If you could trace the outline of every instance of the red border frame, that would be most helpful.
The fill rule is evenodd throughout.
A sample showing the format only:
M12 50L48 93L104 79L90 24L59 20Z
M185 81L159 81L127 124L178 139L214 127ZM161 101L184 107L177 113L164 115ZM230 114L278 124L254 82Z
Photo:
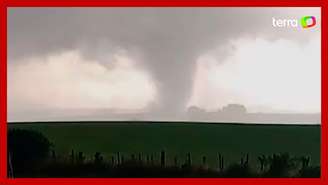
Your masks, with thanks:
M323 102L327 102L327 87L328 77L326 69L328 65L327 62L328 49L327 45L328 7L328 2L324 0L301 0L297 1L293 0L230 0L223 1L217 0L148 0L113 0L109 1L103 0L0 0L0 48L1 46L0 55L0 165L0 184L29 184L33 185L44 184L60 184L64 185L73 184L94 184L98 185L103 184L135 184L140 185L149 184L178 184L182 185L189 184L203 184L212 185L220 183L223 184L260 184L284 184L288 185L305 184L327 184L328 180L328 162L327 158L328 154L327 147L327 126L328 106ZM321 7L321 28L322 26L321 34L322 38L321 49L321 80L321 112L322 116L321 143L321 178L314 179L300 178L214 178L137 178L130 178L128 179L120 178L35 178L7 179L7 157L6 153L7 133L7 55L7 8L10 7L103 7L101 6L116 7L224 7L222 6L240 7Z

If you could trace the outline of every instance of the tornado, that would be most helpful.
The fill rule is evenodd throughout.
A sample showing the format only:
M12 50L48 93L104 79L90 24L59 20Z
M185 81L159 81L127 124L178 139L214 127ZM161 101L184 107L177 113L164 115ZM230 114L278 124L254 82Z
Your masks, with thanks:
M113 48L125 48L128 52L131 47L141 54L143 60L138 62L139 67L146 69L155 81L158 94L158 101L153 109L169 114L183 111L191 95L197 58L215 47L227 46L231 40L243 37L255 37L260 36L270 38L281 38L285 37L292 38L293 30L281 33L275 30L272 31L271 22L272 16L286 15L289 9L269 8L176 8L40 8L10 8L8 19L8 58L12 61L20 57L45 55L72 49L81 49L86 57L96 58L107 53L113 52ZM291 15L299 15L302 11L294 11ZM230 52L220 54L221 59ZM109 43L110 47L99 43ZM266 35L260 34L265 31Z

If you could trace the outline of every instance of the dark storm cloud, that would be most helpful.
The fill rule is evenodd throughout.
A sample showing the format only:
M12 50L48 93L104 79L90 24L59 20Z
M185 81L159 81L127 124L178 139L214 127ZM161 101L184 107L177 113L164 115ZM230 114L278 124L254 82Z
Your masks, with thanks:
M80 49L85 57L96 58L102 62L104 54L114 52L118 47L134 51L143 57L139 64L148 70L156 81L160 95L160 103L158 108L175 111L182 109L190 95L196 58L200 55L213 48L226 45L229 40L243 36L252 37L262 36L271 39L277 39L283 37L293 37L297 40L301 36L293 36L293 31L278 32L272 29L271 17L280 15L298 17L307 11L312 12L319 9L303 9L243 8L73 8L9 8L8 24L8 46L9 62L16 61L14 59L31 56L40 56L72 49ZM224 57L229 51L224 50L219 57Z

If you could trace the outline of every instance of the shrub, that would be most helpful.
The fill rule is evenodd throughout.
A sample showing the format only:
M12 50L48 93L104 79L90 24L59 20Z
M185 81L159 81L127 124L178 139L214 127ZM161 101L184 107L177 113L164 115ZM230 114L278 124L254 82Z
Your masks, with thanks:
M8 152L10 156L13 172L13 176L20 175L24 175L21 173L26 173L30 172L31 173L44 163L44 161L48 158L52 145L48 139L44 135L39 132L31 130L19 129L13 129L8 131Z

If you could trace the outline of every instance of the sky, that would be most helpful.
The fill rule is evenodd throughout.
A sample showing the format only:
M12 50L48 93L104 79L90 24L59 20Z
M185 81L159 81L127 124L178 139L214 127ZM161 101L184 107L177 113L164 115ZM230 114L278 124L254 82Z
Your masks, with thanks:
M196 107L206 112L215 112L230 104L240 104L246 107L248 113L297 114L321 113L321 65L320 8L224 8L10 8L8 9L8 121L18 121L66 120L69 115L72 120L94 119L99 118L109 120L123 115L122 119L173 120L184 120L189 107ZM299 19L304 16L316 16L316 26L309 28L302 28ZM273 20L296 20L298 25L287 24L282 27L277 27Z

